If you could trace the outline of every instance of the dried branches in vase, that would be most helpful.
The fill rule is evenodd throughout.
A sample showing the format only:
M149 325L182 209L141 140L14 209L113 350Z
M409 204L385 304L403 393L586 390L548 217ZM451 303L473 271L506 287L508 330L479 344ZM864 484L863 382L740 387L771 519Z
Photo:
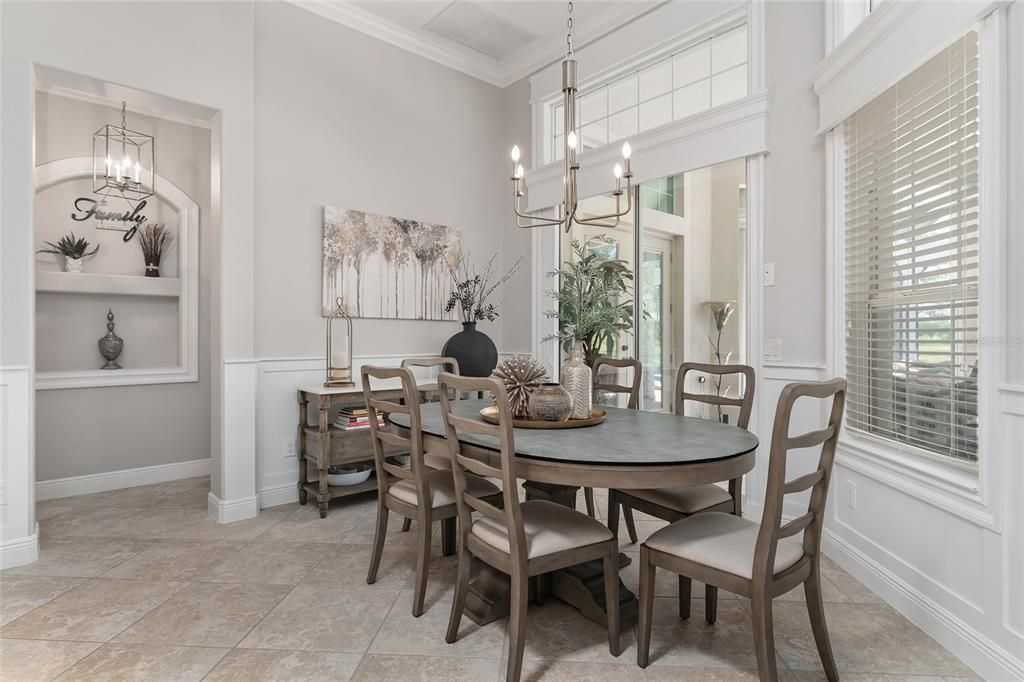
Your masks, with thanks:
M549 380L547 371L541 364L529 355L516 355L500 364L493 372L493 376L501 381L505 385L513 418L522 419L527 417L530 394L538 387Z
M162 258L169 248L173 238L169 230L162 224L143 226L139 233L139 242L145 262L145 277L160 277L159 269Z
M495 275L494 264L497 254L492 255L483 271L478 273L475 267L470 264L469 253L463 257L460 253L454 266L449 261L449 271L453 287L445 307L445 312L450 312L458 306L464 323L473 323L482 320L494 321L499 315L497 306L487 302L494 290L508 280L518 271L522 258L517 259L504 275L495 281L491 281Z

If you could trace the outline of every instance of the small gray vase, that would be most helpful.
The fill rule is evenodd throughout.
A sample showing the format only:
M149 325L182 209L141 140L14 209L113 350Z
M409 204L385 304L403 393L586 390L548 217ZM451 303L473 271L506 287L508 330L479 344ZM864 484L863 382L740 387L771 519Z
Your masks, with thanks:
M115 325L112 310L108 309L107 320L107 334L102 337L98 340L98 345L100 353L107 361L101 368L107 370L115 370L123 368L115 361L123 349L124 341L114 333L114 329Z

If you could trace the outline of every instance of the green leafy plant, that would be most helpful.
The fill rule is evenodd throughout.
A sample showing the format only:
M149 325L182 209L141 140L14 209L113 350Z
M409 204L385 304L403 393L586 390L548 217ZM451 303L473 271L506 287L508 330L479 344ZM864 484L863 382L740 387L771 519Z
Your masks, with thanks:
M64 236L56 243L45 241L43 242L50 248L39 249L36 253L48 253L58 255L62 255L69 259L80 259L84 257L93 255L99 250L100 246L98 244L92 251L88 251L89 243L85 238L77 238L73 232L71 232Z
M162 257L166 252L172 240L172 236L169 230L162 224L153 225L147 223L139 232L139 243L148 272L152 267L158 270Z
M634 304L632 298L633 275L625 261L607 258L600 248L586 248L596 242L607 245L615 242L602 235L593 239L586 245L577 240L571 241L572 259L564 262L561 269L552 272L547 276L558 279L558 289L547 293L557 302L559 308L546 311L546 317L558 319L558 332L543 340L557 340L567 354L577 341L583 344L586 363L590 366L603 351L616 344L620 335L632 333Z

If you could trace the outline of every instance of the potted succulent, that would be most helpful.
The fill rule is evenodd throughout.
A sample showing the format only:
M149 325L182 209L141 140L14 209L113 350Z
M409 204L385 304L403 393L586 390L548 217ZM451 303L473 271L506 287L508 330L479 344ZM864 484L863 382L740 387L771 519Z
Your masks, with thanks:
M56 243L47 241L43 243L50 248L39 249L36 253L48 253L64 257L64 272L81 273L83 269L83 261L85 257L94 255L99 249L99 244L91 251L87 250L91 244L84 238L76 238L75 233L71 232L64 236Z
M142 251L145 263L145 277L160 277L160 264L163 256L168 249L172 240L171 232L162 224L154 225L147 224L139 231L139 244Z

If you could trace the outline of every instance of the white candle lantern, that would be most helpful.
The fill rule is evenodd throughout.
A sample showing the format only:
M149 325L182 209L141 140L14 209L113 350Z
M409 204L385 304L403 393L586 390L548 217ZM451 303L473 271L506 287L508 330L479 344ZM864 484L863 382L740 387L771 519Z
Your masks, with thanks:
M325 387L344 387L353 386L352 355L352 349L353 327L351 318L344 307L342 297L336 300L336 310L327 318L326 337L326 350L327 370Z

